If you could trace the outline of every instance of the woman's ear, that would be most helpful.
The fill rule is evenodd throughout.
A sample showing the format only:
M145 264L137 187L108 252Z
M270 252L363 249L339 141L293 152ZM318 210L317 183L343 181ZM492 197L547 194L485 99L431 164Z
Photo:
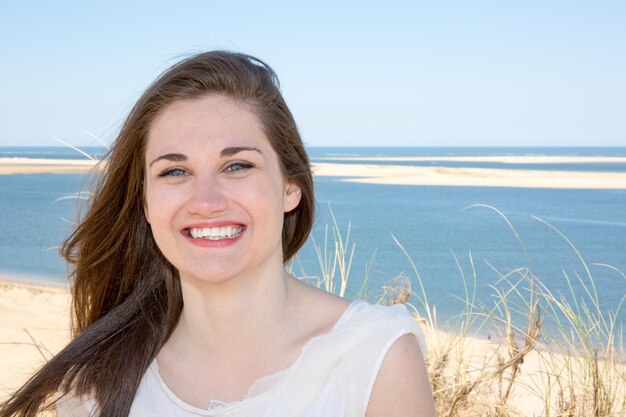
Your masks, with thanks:
M284 197L284 212L287 213L295 209L298 205L300 201L301 197L301 190L298 184L292 181L287 181L286 183Z
M144 210L144 214L147 221L150 225L150 222L149 213L147 205L144 200L143 208Z

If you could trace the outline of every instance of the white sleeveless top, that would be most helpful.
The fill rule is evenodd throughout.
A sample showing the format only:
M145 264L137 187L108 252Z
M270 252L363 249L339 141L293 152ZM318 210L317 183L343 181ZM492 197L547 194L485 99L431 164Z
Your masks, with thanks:
M392 343L405 334L413 334L419 341L423 352L425 347L423 334L415 319L411 316L404 305L383 306L370 304L361 299L352 302L329 332L315 337L305 344L298 358L290 367L257 380L242 400L229 403L212 400L208 409L201 409L186 403L175 395L160 377L156 360L152 362L141 381L128 417L146 417L150 416L187 417L201 416L232 417L364 417L376 376L383 360ZM79 401L72 397L66 397L57 407L59 417L70 417L87 416L90 411L95 411L94 400Z

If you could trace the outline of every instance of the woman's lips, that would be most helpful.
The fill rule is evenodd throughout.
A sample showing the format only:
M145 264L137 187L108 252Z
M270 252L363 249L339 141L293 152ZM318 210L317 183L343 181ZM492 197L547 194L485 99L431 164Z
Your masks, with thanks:
M218 222L220 223L200 224L196 224L182 230L182 233L188 241L198 246L205 247L222 247L229 246L237 242L246 230L245 226L241 224L230 222Z

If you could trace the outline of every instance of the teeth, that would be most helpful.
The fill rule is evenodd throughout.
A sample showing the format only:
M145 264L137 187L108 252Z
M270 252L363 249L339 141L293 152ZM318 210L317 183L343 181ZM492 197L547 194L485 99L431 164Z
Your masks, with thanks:
M210 240L231 239L239 235L243 231L243 226L224 226L226 227L204 228L191 228L190 233L191 237L196 238L201 238Z

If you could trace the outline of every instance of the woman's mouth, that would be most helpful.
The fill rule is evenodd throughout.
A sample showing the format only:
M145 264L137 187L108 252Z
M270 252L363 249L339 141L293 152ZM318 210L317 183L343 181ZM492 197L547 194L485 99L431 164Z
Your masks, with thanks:
M206 228L190 228L185 230L184 234L191 238L198 239L213 240L234 239L244 230L244 226L240 225L233 225L229 226Z

